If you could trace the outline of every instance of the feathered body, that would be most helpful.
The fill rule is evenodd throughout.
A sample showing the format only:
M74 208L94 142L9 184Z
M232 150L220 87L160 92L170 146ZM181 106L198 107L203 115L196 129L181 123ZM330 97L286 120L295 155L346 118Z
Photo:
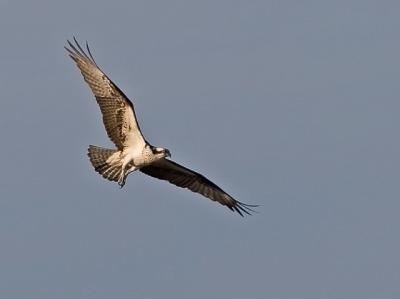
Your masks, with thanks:
M125 185L126 178L131 172L138 170L150 176L167 181L179 187L185 188L218 202L243 216L243 213L249 214L253 205L247 205L236 200L215 184L202 175L166 158L171 156L169 150L161 147L154 147L148 143L141 132L136 116L133 104L116 85L107 76L97 65L86 43L86 52L74 38L75 45L68 41L69 47L65 47L71 57L75 62L93 93L100 108L103 118L103 122L108 136L115 145L117 149L108 149L92 145L89 146L88 155L94 169L106 179L117 182L121 187Z

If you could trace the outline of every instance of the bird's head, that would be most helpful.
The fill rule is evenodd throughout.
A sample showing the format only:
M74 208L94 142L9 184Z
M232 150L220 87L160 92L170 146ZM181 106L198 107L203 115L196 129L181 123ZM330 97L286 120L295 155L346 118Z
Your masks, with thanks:
M153 147L152 150L154 155L155 155L160 158L169 157L171 157L171 154L169 150L165 148L157 147Z

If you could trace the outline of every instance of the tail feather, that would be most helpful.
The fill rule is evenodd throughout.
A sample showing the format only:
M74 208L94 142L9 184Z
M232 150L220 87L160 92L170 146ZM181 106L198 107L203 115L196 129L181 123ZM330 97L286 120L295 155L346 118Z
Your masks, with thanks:
M121 167L119 165L118 167L114 167L110 173L108 175L108 179L114 181L118 181L121 171Z
M111 181L118 181L119 176L122 170L121 165L117 164L111 164L107 162L108 158L115 153L119 151L117 150L104 148L90 145L88 151L88 155L91 162L96 172L100 174L105 178Z

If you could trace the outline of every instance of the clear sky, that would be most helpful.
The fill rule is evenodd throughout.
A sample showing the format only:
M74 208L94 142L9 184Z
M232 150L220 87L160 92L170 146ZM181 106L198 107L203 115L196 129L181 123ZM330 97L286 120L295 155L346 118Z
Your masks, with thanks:
M400 157L400 82L400 1L171 1L22 1L0 0L0 125L2 168L0 175L0 298L80 298L84 299L129 298L327 298L400 298ZM103 179L93 170L86 155L88 144L111 147L102 124L99 109L89 89L63 47L74 34L82 42L88 40L96 60L103 69L134 102L143 133L152 144L169 148L174 160L204 174L242 202L262 205L255 216L243 218L218 204L187 191L137 173L130 175L124 188Z

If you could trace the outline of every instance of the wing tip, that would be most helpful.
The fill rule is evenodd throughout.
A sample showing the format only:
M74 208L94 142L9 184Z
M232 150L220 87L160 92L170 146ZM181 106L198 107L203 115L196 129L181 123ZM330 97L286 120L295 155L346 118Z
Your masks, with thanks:
M232 206L228 206L233 212L237 212L240 216L244 217L246 215L250 215L248 216L254 215L251 213L259 213L253 209L259 207L259 205L256 205L246 204L239 201L235 200Z
M76 61L80 58L81 59L88 61L98 67L97 63L95 61L91 52L87 40L85 44L86 46L87 52L82 48L77 39L74 35L73 38L73 42L67 39L67 43L68 45L63 47L68 51L70 57Z

